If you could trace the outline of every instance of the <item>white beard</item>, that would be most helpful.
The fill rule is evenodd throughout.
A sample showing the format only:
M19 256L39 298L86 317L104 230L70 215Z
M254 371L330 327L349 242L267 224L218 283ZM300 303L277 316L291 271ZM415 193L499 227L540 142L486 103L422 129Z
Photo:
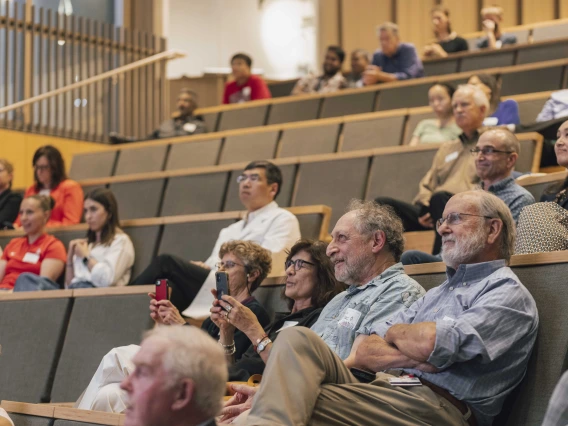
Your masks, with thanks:
M442 237L442 258L446 265L456 270L459 264L468 263L485 248L487 235L485 231L481 228L477 232L466 237L459 239L452 235L448 235L447 237ZM450 248L446 248L443 241L454 241L454 245Z

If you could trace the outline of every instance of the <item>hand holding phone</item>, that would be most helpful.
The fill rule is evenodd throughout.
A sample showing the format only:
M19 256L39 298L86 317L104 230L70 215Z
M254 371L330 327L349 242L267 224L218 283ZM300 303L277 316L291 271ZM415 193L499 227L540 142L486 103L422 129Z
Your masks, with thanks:
M221 271L219 271L215 273L216 279L217 299L221 299L223 295L230 295L229 286L229 277L227 272Z
M169 300L169 283L167 279L158 279L156 282L156 289L155 293L156 295L155 299L158 301L165 300Z

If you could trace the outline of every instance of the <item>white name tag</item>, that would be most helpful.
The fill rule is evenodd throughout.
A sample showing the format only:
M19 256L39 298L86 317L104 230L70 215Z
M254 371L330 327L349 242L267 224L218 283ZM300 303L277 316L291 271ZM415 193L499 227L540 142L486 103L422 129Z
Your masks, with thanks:
M488 127L493 126L497 126L498 122L498 118L496 117L486 117L483 122L483 125Z
M247 86L242 89L243 96L248 97L251 95L251 87Z
M447 163L453 161L458 158L459 152L457 151L447 155L445 158L445 162Z
M445 321L454 323L452 322L456 322L454 321L456 320L448 316L444 316L442 320Z
M350 329L354 329L356 326L362 313L354 309L350 308L348 308L341 319L338 324L343 327L349 328Z
M27 252L24 256L22 260L25 263L35 264L39 261L40 257L40 255L36 253Z
M278 330L277 329L277 333L287 328L296 326L299 322L297 321L285 321L282 327Z
M390 384L393 386L418 386L422 385L421 381L416 377L406 376L399 376L401 377L392 378L388 379Z
M196 129L196 124L192 123L185 123L183 127L183 130L188 133L193 133Z

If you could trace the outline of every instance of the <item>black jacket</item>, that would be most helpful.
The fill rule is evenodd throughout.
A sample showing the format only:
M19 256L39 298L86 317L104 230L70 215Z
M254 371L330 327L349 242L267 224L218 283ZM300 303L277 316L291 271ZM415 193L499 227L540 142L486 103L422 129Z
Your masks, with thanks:
M22 199L22 195L12 192L9 188L0 194L0 230L4 227L5 222L9 223L13 223L16 219L18 215L20 206Z

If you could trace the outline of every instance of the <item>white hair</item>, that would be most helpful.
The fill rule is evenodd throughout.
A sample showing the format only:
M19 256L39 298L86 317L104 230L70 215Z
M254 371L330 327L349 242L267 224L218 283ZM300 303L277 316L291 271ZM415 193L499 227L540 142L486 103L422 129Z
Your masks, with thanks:
M459 85L454 94L455 95L458 91L467 92L471 93L473 97L474 102L478 107L485 106L486 115L489 111L490 104L488 99L484 92L478 87L474 85L470 84L463 84Z
M377 36L382 31L388 31L390 32L397 37L399 36L399 29L398 25L392 22L386 22L377 27Z
M164 354L162 364L167 376L166 382L171 386L176 386L181 380L190 379L195 383L195 393L192 401L207 418L214 418L221 409L228 379L227 365L223 351L216 341L203 331L196 327L180 326L158 326L145 334L144 339L150 338L163 341L167 344L167 349Z

